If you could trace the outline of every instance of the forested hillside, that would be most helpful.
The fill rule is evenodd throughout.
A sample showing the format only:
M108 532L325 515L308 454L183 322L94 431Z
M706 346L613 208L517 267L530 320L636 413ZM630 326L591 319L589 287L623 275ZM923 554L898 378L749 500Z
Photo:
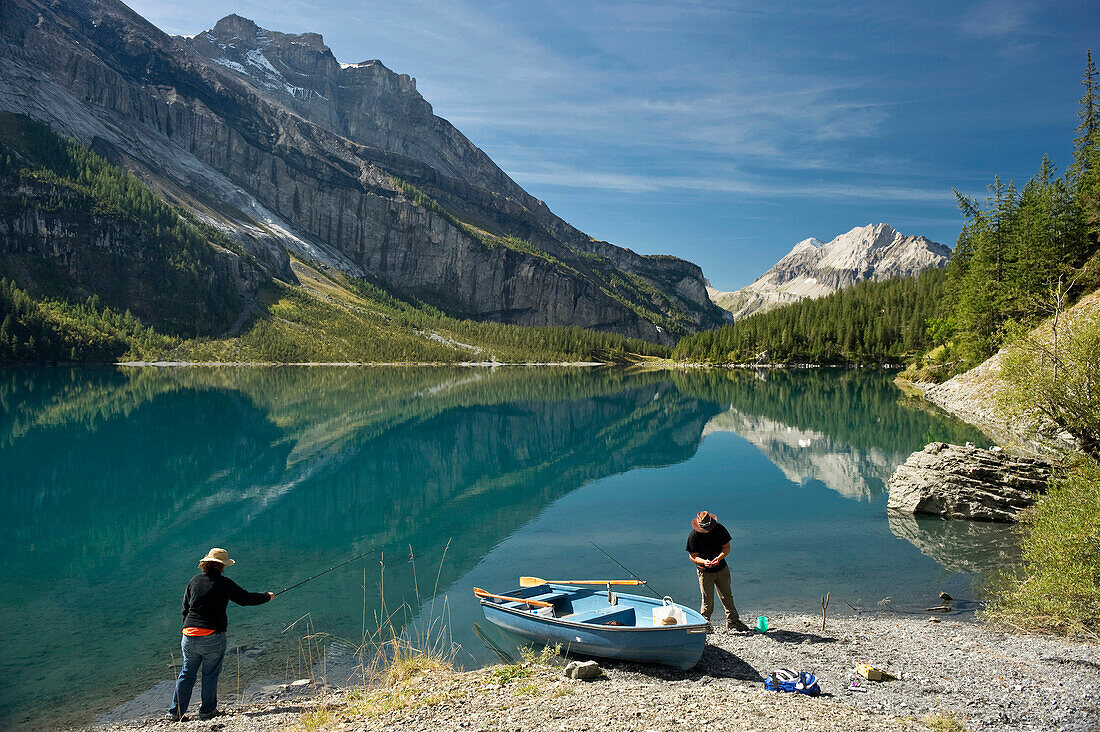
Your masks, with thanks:
M22 116L0 112L0 276L14 280L33 296L83 300L95 293L104 305L121 312L129 311L165 333L184 337L215 334L229 329L247 306L262 275L258 265L215 229L184 217L136 179L78 143L58 137L45 126Z
M818 299L810 299L745 318L722 328L685 337L675 348L674 359L719 363L782 363L862 364L903 363L923 353L932 345L926 323L936 314L945 294L945 270L932 269L914 278L897 278L880 282L867 281Z

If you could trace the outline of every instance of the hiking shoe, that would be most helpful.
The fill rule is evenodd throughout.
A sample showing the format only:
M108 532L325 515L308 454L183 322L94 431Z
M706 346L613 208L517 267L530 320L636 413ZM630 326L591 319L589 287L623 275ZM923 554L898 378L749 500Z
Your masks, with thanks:
M173 713L169 712L164 715L162 719L169 722L181 722L188 721L188 719L185 715L183 716L178 716Z
M727 628L729 630L740 632L745 632L750 630L749 626L744 623L738 619L738 620L728 623Z
M204 721L211 719L218 716L222 715L221 711L217 709L209 713L200 713L199 720Z

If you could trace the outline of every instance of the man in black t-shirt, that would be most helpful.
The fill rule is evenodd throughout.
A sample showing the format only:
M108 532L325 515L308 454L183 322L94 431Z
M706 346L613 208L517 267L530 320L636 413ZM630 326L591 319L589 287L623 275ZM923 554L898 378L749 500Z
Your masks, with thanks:
M717 522L717 517L706 511L700 511L692 522L693 529L688 538L686 548L698 572L702 600L701 613L709 622L713 607L713 593L717 591L726 613L727 628L739 631L750 630L739 618L732 595L730 570L724 558L729 555L731 536L723 525Z

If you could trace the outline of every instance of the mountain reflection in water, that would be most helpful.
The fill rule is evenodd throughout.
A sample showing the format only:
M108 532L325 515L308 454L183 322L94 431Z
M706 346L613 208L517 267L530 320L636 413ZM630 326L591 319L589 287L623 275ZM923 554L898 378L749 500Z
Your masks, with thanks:
M821 538L841 530L867 546L889 541L901 552L919 553L890 536L881 485L897 463L932 439L982 442L978 434L944 416L901 405L887 374L852 372L777 372L763 382L744 372L634 372L596 369L326 368L185 369L7 369L0 372L1 526L11 538L0 554L5 579L0 585L0 675L21 682L0 687L0 727L82 722L172 675L173 654L178 657L178 603L198 557L212 545L226 546L238 562L230 574L249 590L275 590L371 547L386 547L384 557L328 575L263 607L231 610L231 642L252 647L240 664L244 682L296 673L301 633L280 631L304 615L335 644L354 648L386 607L404 622L438 590L453 614L451 631L475 662L491 660L470 629L478 610L468 593L474 579L509 584L519 574L618 570L600 564L586 542L594 539L688 601L693 593L682 555L683 521L705 503L716 508L743 548L757 539L737 533L739 519L776 521L815 541L807 525L821 526ZM748 597L794 598L787 569L782 591L746 591ZM897 573L881 573L871 585L889 588ZM802 569L828 577L833 569Z

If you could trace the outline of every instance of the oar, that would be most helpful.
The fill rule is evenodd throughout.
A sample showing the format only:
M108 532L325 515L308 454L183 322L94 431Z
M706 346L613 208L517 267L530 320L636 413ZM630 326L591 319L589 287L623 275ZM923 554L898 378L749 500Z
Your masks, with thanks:
M645 580L547 580L536 577L525 576L520 578L521 587L531 587L546 584L585 585L630 585L634 586L647 584Z
M482 589L474 587L474 595L479 598L486 598L517 602L534 607L553 607L553 603L535 600L529 600L512 596L492 594Z

